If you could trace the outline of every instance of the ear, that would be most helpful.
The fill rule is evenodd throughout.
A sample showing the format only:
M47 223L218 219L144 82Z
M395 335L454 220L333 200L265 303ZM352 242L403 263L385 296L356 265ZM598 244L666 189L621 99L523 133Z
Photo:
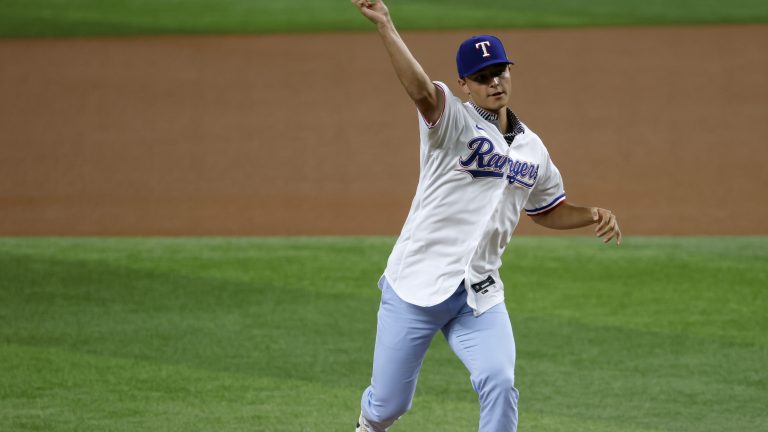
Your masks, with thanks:
M465 94L469 96L470 95L470 91L467 84L465 79L459 78L457 81L459 85L462 89Z

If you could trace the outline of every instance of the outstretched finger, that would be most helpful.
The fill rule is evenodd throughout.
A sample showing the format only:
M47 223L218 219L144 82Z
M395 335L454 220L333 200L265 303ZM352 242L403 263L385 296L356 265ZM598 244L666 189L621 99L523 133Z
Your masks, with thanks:
M607 244L608 243L610 242L612 238L617 235L617 231L613 230L609 233L610 235L606 237L603 239L603 243Z
M605 226L606 222L606 218L602 217L604 218L600 218L597 222L597 224L595 228L595 232L598 232Z
M603 239L603 242L607 244L608 243L614 238L618 239L620 235L620 231L618 225L614 223L611 227L611 230L610 230L606 232L602 235Z
M615 217L612 212L611 212L607 210L602 210L600 214L600 220L597 227L596 226L596 231L600 231L604 229L606 226L610 224L611 220Z
M615 228L615 216L611 215L611 216L608 220L608 221L607 225L602 228L597 232L597 236L602 237Z

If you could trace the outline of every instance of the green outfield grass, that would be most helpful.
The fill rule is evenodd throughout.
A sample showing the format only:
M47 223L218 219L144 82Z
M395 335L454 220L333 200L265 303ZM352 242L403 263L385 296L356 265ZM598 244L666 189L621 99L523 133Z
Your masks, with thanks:
M114 1L89 0L0 0L0 37L221 33L248 33L351 30L372 29L371 25L360 16L348 0L305 0L283 1L253 0L127 0ZM513 0L502 2L495 0L389 0L389 4L401 29L495 28L526 27L628 25L712 23L768 23L768 3L764 0L732 0L727 2L711 0L547 0Z
M379 291L374 287L394 240L390 238L74 239L0 238L0 431L351 431L358 412L360 393L369 379ZM768 423L768 238L627 238L619 249L590 238L528 238L513 239L502 268L518 347L517 377L521 395L521 431L649 432L759 431ZM438 335L427 357L412 410L393 431L475 431L479 409L465 370Z

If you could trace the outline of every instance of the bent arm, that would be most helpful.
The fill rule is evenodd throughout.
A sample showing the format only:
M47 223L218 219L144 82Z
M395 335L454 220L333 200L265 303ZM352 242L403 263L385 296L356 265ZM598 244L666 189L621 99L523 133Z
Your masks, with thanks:
M390 16L387 8L381 0L376 0L373 4L367 0L351 0L358 7L363 15L376 24L383 43L388 54L396 74L408 95L413 101L419 111L430 124L437 123L441 114L443 93L437 89L416 59L412 54L398 33Z
M541 214L530 216L534 222L547 228L561 230L578 228L590 225L595 223L590 207L581 207L572 205L564 201L560 205L549 211Z
M621 233L615 216L611 211L596 207L584 207L576 206L564 202L550 211L539 215L530 215L535 223L548 228L561 230L579 228L594 224L598 224L595 230L597 236L603 238L604 243L608 243L612 238L616 238L617 246L621 243Z

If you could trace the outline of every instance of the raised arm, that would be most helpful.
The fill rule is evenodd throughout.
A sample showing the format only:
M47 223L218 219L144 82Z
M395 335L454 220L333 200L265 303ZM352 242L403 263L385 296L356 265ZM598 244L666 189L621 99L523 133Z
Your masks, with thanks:
M372 22L377 25L380 36L389 55L396 74L409 96L414 102L419 111L430 124L438 121L441 114L444 94L437 89L403 41L395 28L387 7L382 0L352 0L353 4L357 6L361 13Z

